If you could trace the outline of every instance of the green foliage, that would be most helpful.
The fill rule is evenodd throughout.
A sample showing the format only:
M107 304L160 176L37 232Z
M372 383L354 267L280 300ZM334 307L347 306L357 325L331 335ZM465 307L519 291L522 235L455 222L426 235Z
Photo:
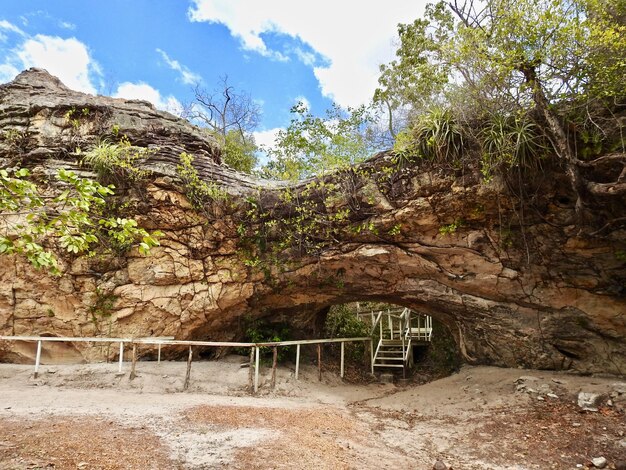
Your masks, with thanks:
M438 162L451 161L455 160L460 157L464 141L463 136L463 132L452 113L446 109L437 107L431 109L425 113L420 115L412 127L413 136L416 143L419 156Z
M245 341L248 342L258 343L269 342L278 342L287 340L289 335L289 331L287 327L283 325L274 325L268 324L260 320L253 320L248 326L245 332Z
M287 129L279 131L275 144L272 148L266 150L270 161L261 172L264 177L281 180L298 180L347 167L352 164L362 161L370 155L372 150L366 135L366 128L371 119L365 107L343 109L335 103L324 118L314 116L301 101L291 109L293 117Z
M244 320L244 342L259 343L288 341L290 338L289 326L284 324L275 324L269 323L261 319L252 319L247 316ZM293 348L289 347L280 347L277 351L277 358L279 362L287 358L290 354ZM272 348L268 346L260 347L260 354L262 359L267 360L272 358L273 353Z
M136 221L128 221L122 228L115 218L105 216L106 197L113 195L113 186L104 186L95 181L80 177L73 172L61 169L56 176L57 183L61 188L60 192L52 195L48 192L43 193L39 186L28 179L31 173L26 169L19 169L12 171L2 169L0 173L0 218L4 223L0 235L0 254L18 254L24 256L37 268L45 268L54 274L60 274L57 258L54 252L55 245L63 251L76 255L81 254L94 255L98 250L102 251L112 240L125 248L138 244L141 252L145 254L158 243L159 232L150 233L138 227ZM44 243L48 243L49 247L43 247Z
M520 167L533 170L541 169L541 160L548 150L548 145L535 124L525 116L506 116L497 114L491 117L479 134L482 148L481 170L485 179L489 179L495 170L502 169L506 170L513 167Z
M396 53L397 59L386 65L381 65L380 69L381 73L379 80L380 87L376 91L374 97L375 102L387 103L393 110L407 104L418 109L423 109L432 104L448 82L451 66L443 57L443 48L451 41L451 16L440 2L436 5L427 5L425 19L418 19L410 24L399 24L398 29L400 44Z
M373 213L367 205L375 206L380 193L379 182L373 175L373 169L366 167L349 167L323 179L314 179L300 185L287 187L277 190L278 201L264 197L248 198L245 218L238 223L237 228L239 252L245 265L264 272L268 277L277 268L283 269L285 257L298 253L316 256L342 238L359 239L364 241L385 239L389 240L401 233L401 225L386 226L375 218L367 216Z
M279 200L263 208L261 200L247 198L248 207L245 220L238 224L239 250L247 266L268 271L270 266L281 264L278 257L287 252L315 255L319 254L322 249L340 238L341 232L350 226L350 218L353 213L353 200L366 196L363 186L359 181L362 171L346 170L346 177L339 177L339 183L321 180L313 180L296 189L288 187L278 191ZM354 229L360 233L368 230L372 233L379 233L377 228L372 221L362 224L357 224ZM350 190L343 184L350 180Z
M95 170L101 179L114 182L118 184L128 182L133 183L141 180L149 175L149 171L140 169L138 164L147 159L158 150L132 146L126 135L122 137L118 143L111 143L105 140L101 141L91 150L83 156L83 162L87 164Z
M66 120L72 128L77 129L79 128L81 123L80 121L81 115L86 115L90 114L88 108L83 109L84 113L82 113L73 107L67 111L64 116Z
M27 148L29 144L29 139L30 135L28 131L21 131L14 129L7 129L0 136L1 139L5 141L8 145L13 154L21 155L26 152Z
M198 209L204 208L205 204L212 202L225 201L229 198L228 193L213 182L208 183L200 179L197 171L193 166L194 156L183 152L180 156L180 163L177 167L177 173L183 182L185 193L194 207Z
M369 337L371 326L362 321L356 314L356 309L354 304L341 304L332 306L327 316L324 327L325 333L328 337L333 338L360 337Z
M394 159L399 168L407 166L419 159L424 159L441 163L446 162L454 163L460 159L465 147L464 128L457 121L454 115L450 110L439 107L433 107L417 117L408 127L397 135L394 147Z
M163 236L162 232L158 231L150 233L139 227L137 221L133 219L115 217L111 217L106 219L100 219L98 222L107 238L111 243L111 247L119 252L123 252L129 249L136 244L139 252L143 255L148 255L152 247L159 246L158 237Z
M444 160L459 153L461 146L467 146L469 134L482 148L483 168L487 177L497 168L517 167L536 170L547 148L555 146L553 153L571 161L573 157L564 153L564 123L571 119L578 124L570 129L597 129L581 137L584 151L591 155L598 154L608 133L599 127L613 121L597 119L603 108L623 97L623 79L626 73L626 26L623 22L625 5L622 0L491 0L483 2L459 2L454 0L427 5L424 17L412 23L399 25L398 31L400 42L396 59L382 68L375 100L393 109L409 106L413 114L411 131L398 137L395 150L399 163L405 164L416 156ZM557 113L560 118L545 122L546 116Z
M333 305L327 315L324 327L325 335L331 338L368 337L370 336L371 325L369 325L360 319L357 315L357 311L356 304L347 304ZM364 359L365 355L365 348L363 343L345 343L345 349L346 357L351 360L356 361L360 361Z
M417 141L414 139L412 131L410 128L406 128L397 134L393 149L394 153L394 162L399 169L409 166L420 155Z
M439 233L442 235L450 235L456 232L456 230L464 225L464 221L462 219L458 219L453 222L453 223L446 225L444 225L439 228Z
M387 233L392 236L396 236L400 234L401 234L401 228L402 228L401 224L396 224L390 229L389 229Z
M105 322L108 326L106 333L106 335L111 336L113 324L111 317L113 313L115 303L118 298L115 294L103 292L100 288L97 287L95 293L95 298L92 304L88 307L88 311L91 317L91 321L97 333L101 333L102 322Z
M477 99L482 104L492 103L501 111L531 103L533 90L525 87L525 70L531 65L539 75L538 80L553 99L587 96L619 96L623 91L619 84L626 72L626 62L614 58L626 56L625 27L619 20L624 11L622 0L488 0L479 8L475 3L441 2L427 6L424 19L399 26L400 46L397 51L398 59L382 69L378 94L391 93L403 102L415 105L449 101L455 88L463 88L465 100Z
M437 375L449 375L459 369L462 364L461 355L457 343L447 327L435 319L433 319L433 330L431 343L428 349L427 361Z
M367 221L353 226L351 228L352 233L357 235L368 232L378 236L378 229L375 224L371 221Z
M251 174L257 163L257 158L256 154L257 148L252 135L245 139L242 136L240 132L233 130L229 130L225 136L224 151L224 163L237 170L249 174Z
M106 318L110 317L113 311L114 305L118 298L119 297L115 295L110 293L103 293L98 287L96 290L96 296L93 304L89 307L89 311L91 315L94 322L96 322L100 319Z

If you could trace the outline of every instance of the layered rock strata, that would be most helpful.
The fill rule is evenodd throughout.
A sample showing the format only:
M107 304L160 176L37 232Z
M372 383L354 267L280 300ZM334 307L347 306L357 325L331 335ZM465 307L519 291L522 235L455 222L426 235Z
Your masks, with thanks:
M403 168L386 152L359 166L319 180L290 185L253 179L221 165L219 149L209 136L186 121L156 110L149 103L93 96L71 91L43 70L31 69L0 88L0 131L21 137L0 140L0 167L24 165L43 178L62 166L95 176L79 163L81 154L97 141L125 134L134 145L155 148L155 153L141 165L152 173L139 187L118 188L118 192L135 203L137 218L144 227L164 231L161 243L147 258L132 250L123 257L63 257L63 275L57 278L35 269L19 257L0 256L0 335L109 336L173 336L179 339L239 340L247 320L257 318L291 323L295 330L310 331L319 313L331 304L360 300L376 300L407 306L441 320L452 332L466 361L473 363L626 374L626 303L625 232L618 223L605 226L600 234L591 235L576 225L573 200L559 170L527 184L534 193L531 209L526 209L497 179L487 185L474 171L414 165ZM181 151L194 155L199 176L229 192L228 203L208 203L202 211L192 206L175 172ZM114 352L76 344L45 349L44 358L80 359ZM32 355L32 345L0 343L0 360L17 360ZM624 201L611 201L612 218L623 216ZM81 118L67 119L77 111Z

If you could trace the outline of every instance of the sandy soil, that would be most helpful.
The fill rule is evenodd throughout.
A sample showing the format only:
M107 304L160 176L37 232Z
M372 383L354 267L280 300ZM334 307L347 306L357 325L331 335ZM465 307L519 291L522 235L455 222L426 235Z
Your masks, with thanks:
M226 469L274 468L361 469L401 468L430 469L438 459L455 469L561 469L592 468L591 458L606 457L608 468L618 468L626 458L626 380L615 378L581 377L560 373L465 366L458 374L426 384L351 384L340 380L335 371L326 371L320 383L314 366L302 366L299 382L289 366L278 369L276 389L270 390L270 371L263 368L259 393L253 397L247 388L248 370L240 365L247 359L233 355L220 361L193 362L190 390L182 392L186 364L179 362L138 362L136 379L129 380L129 364L119 376L116 364L65 365L41 366L39 377L34 379L32 366L0 364L0 469ZM575 403L579 391L602 394L596 411L584 411Z

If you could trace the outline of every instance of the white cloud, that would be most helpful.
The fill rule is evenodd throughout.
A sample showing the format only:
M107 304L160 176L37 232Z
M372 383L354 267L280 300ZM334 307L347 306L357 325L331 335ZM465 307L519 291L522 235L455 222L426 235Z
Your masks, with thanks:
M15 33L21 35L19 36L24 36L25 34L20 28L5 20L0 20L0 42L6 42L8 39L8 33Z
M142 82L137 83L125 82L118 86L118 88L113 97L118 98L144 100L154 104L157 109L163 110L179 116L183 110L182 104L173 96L163 97L159 91L150 85Z
M162 50L158 48L156 50L161 56L168 66L173 70L179 72L181 79L183 83L193 85L199 83L201 80L201 76L191 71L185 66L181 64L176 60L169 57L167 53Z
M64 21L60 21L59 24L60 27L64 29L70 30L74 30L76 29L76 25L70 22Z
M36 67L43 68L53 75L57 76L65 85L72 89L96 95L96 88L92 82L92 78L101 74L100 68L91 56L86 45L74 38L65 39L58 37L42 35L36 35L15 48L0 66L0 70L6 72Z
M302 40L329 61L314 67L314 73L319 82L322 93L344 106L357 106L370 100L376 87L379 73L378 66L392 59L395 49L392 44L397 36L397 24L411 22L422 13L426 1L388 0L384 5L374 4L360 0L321 0L305 2L295 2L287 0L268 0L261 2L254 0L193 0L194 5L189 9L190 20L225 24L230 29L231 33L241 41L243 48L271 57L281 52L270 50L261 35L265 33L281 33ZM314 59L309 55L295 53L306 65Z
M5 63L7 64L0 64L0 83L5 83L11 81L20 71L11 64Z
M279 131L284 130L283 128L275 128L267 130L254 132L253 135L257 146L272 147L274 144L277 135Z
M306 65L311 67L315 65L318 60L318 57L314 53L306 51L299 47L294 48L294 52L298 58L302 62Z
M25 34L20 28L5 20L0 20L0 30L8 31L11 32L19 34L19 35L24 36Z

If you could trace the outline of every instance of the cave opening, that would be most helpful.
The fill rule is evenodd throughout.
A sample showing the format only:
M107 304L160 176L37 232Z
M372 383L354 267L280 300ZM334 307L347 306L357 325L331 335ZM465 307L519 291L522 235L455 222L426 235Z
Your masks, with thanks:
M307 305L280 310L266 309L261 316L244 317L239 326L241 341L282 341L327 338L349 338L372 337L372 352L364 342L346 343L347 366L353 370L353 377L365 378L369 373L373 360L375 376L379 378L383 374L392 374L396 379L401 377L421 382L449 375L458 370L462 362L458 343L447 322L439 315L429 315L400 304L368 299L321 305ZM324 346L324 353L331 364L339 361L340 344L329 344ZM303 359L316 363L317 359L314 348L303 348ZM282 361L294 362L295 357L294 350L287 350L281 356Z
M332 305L327 311L324 321L326 335L330 337L347 337L362 333L372 336L374 348L373 357L376 373L390 373L407 378L413 378L419 381L426 381L431 378L449 375L457 370L461 363L461 356L455 338L450 329L437 315L428 315L419 310L389 302L358 301L349 303ZM406 368L400 367L400 351L405 350Z

